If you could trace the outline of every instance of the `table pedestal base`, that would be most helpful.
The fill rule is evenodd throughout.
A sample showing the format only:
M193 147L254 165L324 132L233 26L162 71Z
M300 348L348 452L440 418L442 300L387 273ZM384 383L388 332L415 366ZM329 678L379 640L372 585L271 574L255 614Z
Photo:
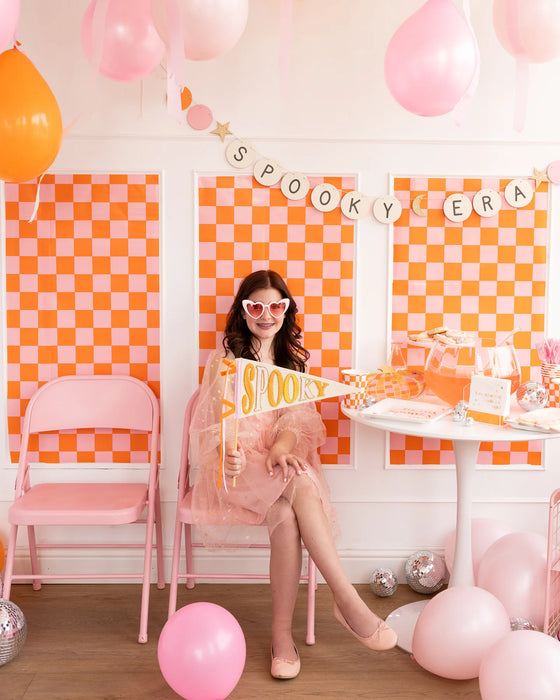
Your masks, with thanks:
M386 619L386 623L397 633L398 637L397 646L408 653L412 653L412 641L415 625L420 614L429 601L429 600L422 600L407 604L396 609L389 614Z

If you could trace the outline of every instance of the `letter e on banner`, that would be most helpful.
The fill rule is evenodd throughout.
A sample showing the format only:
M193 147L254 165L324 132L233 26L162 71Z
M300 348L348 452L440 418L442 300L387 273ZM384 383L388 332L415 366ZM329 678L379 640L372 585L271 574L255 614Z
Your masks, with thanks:
M472 212L472 204L469 198L465 195L461 193L455 193L450 195L445 199L443 207L444 214L446 218L453 222L461 222L466 220Z

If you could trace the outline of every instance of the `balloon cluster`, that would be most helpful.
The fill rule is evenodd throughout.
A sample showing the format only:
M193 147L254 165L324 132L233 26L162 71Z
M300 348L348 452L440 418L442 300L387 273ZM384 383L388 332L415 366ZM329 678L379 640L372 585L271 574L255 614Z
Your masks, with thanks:
M471 96L476 88L480 66L479 48L467 13L461 13L453 0L429 0L397 29L386 48L384 69L386 84L395 100L408 111L421 116L437 116L449 113L459 106L466 97ZM496 35L501 45L516 58L518 69L524 63L540 63L550 61L560 55L560 3L549 0L494 0L493 22Z
M167 50L168 58L179 50L178 60L209 60L227 52L239 41L246 27L248 16L248 0L131 0L111 0L109 4L96 0L92 0L83 17L81 32L82 47L90 63L103 75L113 80L134 81L146 77L158 66Z
M419 616L412 639L412 652L416 661L426 670L446 678L455 679L478 678L482 700L549 700L560 697L560 646L557 640L541 631L544 623L544 603L546 580L547 544L545 537L531 532L513 532L504 524L492 519L472 519L473 564L476 586L454 586L439 593L430 600ZM453 570L455 532L449 536L446 546L445 558L448 569Z

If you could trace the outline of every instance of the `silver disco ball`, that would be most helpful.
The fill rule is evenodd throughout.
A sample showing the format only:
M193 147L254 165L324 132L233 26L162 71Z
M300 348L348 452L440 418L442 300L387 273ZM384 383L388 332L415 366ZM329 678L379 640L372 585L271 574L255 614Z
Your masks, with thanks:
M516 396L519 406L526 411L530 411L546 407L548 402L548 391L544 385L533 381L529 381L520 385L517 390Z
M446 566L443 558L433 552L427 551L417 551L408 558L405 565L405 570L406 580L409 586L415 591L419 593L430 594L436 592L441 589L445 581L446 575Z
M388 597L392 595L396 592L398 585L398 581L396 576L392 570L388 568L377 568L372 573L370 579L370 586L374 594L380 597Z
M510 618L510 622L511 630L514 631L525 630L538 631L538 628L534 625L529 620L519 617Z
M15 658L20 652L25 642L27 631L27 626L25 618L20 608L12 602L4 599L0 599L0 666L4 665Z

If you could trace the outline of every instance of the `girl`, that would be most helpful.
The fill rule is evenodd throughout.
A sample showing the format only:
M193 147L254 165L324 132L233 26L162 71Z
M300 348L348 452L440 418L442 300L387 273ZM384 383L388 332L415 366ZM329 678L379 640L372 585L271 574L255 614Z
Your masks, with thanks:
M231 424L223 437L221 433L221 409L226 379L224 359L245 358L305 373L309 354L300 343L301 331L296 321L297 306L283 279L273 270L261 270L248 275L241 284L227 318L222 348L211 355L206 366L198 404L191 425L192 461L200 467L193 490L193 514L205 543L225 545L232 525L267 524L270 538L270 572L272 607L272 677L285 679L296 677L300 670L300 658L292 636L292 621L300 578L302 561L301 540L333 593L335 618L367 647L376 650L391 649L397 642L397 634L368 608L346 576L335 548L336 520L317 450L325 439L325 428L313 402L273 410L240 419L235 435ZM220 442L225 441L224 467L225 484L219 489ZM226 386L226 394L233 402L233 386Z

